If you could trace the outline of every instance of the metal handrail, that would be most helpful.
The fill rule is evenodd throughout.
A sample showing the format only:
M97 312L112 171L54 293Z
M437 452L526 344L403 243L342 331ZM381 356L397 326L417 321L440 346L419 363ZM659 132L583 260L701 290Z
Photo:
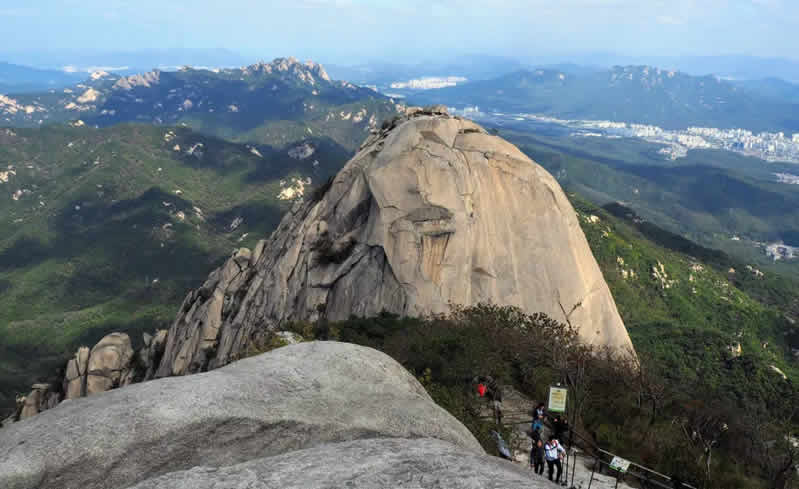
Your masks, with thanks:
M576 429L571 432L581 440L589 444L592 448L605 455L612 457L616 457L617 455L609 451L603 449L590 440L581 435ZM630 461L630 465L649 473L656 475L670 482L673 481L671 477L637 463ZM626 472L629 474L639 479L644 480L650 483L653 483L665 488L670 489L670 486L665 485L658 481L647 477L642 477L634 472ZM699 489L685 482L680 482L681 486L687 489ZM609 463L602 461L599 457L595 457L597 461L601 464L603 463L609 466Z
M582 435L572 427L569 427L569 431L591 448L602 454L612 457L616 457L617 455L607 450L603 449L591 440ZM634 462L630 460L630 465L671 482L672 478L655 470ZM671 489L671 486L666 485L656 480L644 477L634 472L628 472L628 474L639 479L655 484L666 489ZM688 489L699 489L687 483L681 482L683 488ZM533 423L533 419L516 421L512 424ZM599 457L595 456L595 461L610 466L609 462L602 461ZM569 447L571 452L571 447Z
M571 425L569 431L592 449L602 454L612 457L616 457L617 455L598 446L596 443L582 435ZM664 479L669 482L673 482L671 477L632 461L629 461L630 465L648 473ZM653 483L665 489L671 489L671 487L648 477L640 475L634 472L628 472L626 473L649 483ZM519 415L530 415L529 411L511 410L513 411L503 411L502 417L506 419L510 416ZM531 423L535 421L534 419L523 419L519 421L513 420L512 424L516 424ZM696 487L680 481L681 486L686 489L698 489ZM610 466L609 462L605 462L595 455L595 461ZM573 447L571 445L568 450L571 452ZM568 476L568 468L567 470L567 478Z

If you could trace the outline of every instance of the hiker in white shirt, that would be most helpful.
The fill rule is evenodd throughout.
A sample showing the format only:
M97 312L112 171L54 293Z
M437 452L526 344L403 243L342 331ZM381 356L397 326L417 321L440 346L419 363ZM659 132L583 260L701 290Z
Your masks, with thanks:
M548 468L548 477L550 481L552 481L554 468L557 467L557 476L555 479L555 483L560 483L562 472L562 466L561 459L565 456L566 452L564 448L559 443L556 437L551 436L544 447L546 460Z

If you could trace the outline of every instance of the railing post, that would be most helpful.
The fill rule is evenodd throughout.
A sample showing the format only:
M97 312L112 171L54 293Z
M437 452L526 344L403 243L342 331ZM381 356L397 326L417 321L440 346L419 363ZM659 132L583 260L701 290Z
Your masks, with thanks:
M573 487L575 486L574 482L576 466L576 457L575 455L575 459L572 464L572 472L571 483L571 487ZM574 447L570 450L573 452L574 451Z
M595 457L595 461L592 467L591 478L590 476L588 487L587 489L590 489L594 476L597 464L599 463L598 458L599 457Z

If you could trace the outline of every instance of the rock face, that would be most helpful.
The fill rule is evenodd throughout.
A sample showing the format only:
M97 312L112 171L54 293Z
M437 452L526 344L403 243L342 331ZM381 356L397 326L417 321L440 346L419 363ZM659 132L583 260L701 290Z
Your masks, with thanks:
M86 395L103 392L119 386L129 384L132 380L132 372L131 363L134 353L129 336L124 333L112 333L105 337L93 347L89 355L88 366L86 372Z
M236 489L245 487L251 489L360 488L366 489L383 488L406 488L410 489L431 488L464 489L495 487L533 489L550 487L551 483L538 476L531 476L531 471L494 457L476 454L440 440L422 439L371 439L322 446L258 460L220 469L199 467L188 471L169 474L140 483L131 489Z
M66 400L86 396L86 379L89 355L90 351L88 347L80 347L76 353L74 358L70 359L67 364L64 381L64 391Z
M633 346L570 203L553 177L509 143L469 121L447 115L445 106L437 106L425 109L409 109L408 115L385 124L382 130L374 133L331 183L291 211L266 243L250 256L234 256L198 290L190 293L169 333L169 340L157 376L179 375L224 365L235 359L255 335L284 321L326 319L337 320L387 311L402 315L422 315L447 312L451 304L470 305L481 302L518 306L530 313L543 312L563 322L568 315L586 343L623 349Z
M223 266L212 273L200 289L191 292L184 301L179 316L171 328L165 347L168 354L162 361L156 375L161 377L202 371L213 357L223 320L239 307L245 287L254 274L253 266L263 249L263 243L259 243L254 254L246 249L237 250Z
M25 419L40 413L57 405L59 401L59 394L53 390L51 385L47 384L33 384L31 393L20 399L18 403L21 408L19 416L20 419Z
M483 453L476 439L456 419L434 403L416 379L388 356L373 349L336 342L313 342L287 346L210 372L189 376L154 380L63 403L43 413L3 429L0 439L0 487L11 489L87 488L123 488L161 475L200 466L218 468L294 452L300 455L297 468L314 463L314 453L302 450L334 443L342 448L322 451L329 461L342 457L361 458L370 445L347 445L340 442L389 438L441 440L442 445L418 444L430 453L447 451L477 457ZM391 443L415 443L394 440L378 448L385 463L403 458L393 453ZM332 461L326 475L349 470ZM421 462L425 452L404 454L408 461ZM436 459L429 459L423 467L435 467ZM237 472L246 476L249 468ZM292 464L290 455L283 463ZM215 469L202 469L213 475Z

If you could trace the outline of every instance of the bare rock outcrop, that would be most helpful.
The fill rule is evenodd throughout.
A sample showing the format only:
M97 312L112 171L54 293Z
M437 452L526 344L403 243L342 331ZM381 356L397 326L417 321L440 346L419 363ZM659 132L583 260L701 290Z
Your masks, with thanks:
M540 489L552 487L552 483L539 476L533 476L530 470L497 458L474 453L440 440L426 439L369 439L320 446L223 468L199 467L187 471L172 473L142 482L131 489L268 489L342 488L363 489L385 488L400 489L444 488L451 489L467 489L497 487L509 489Z
M65 366L61 380L51 384L42 383L34 384L29 395L18 397L16 411L8 418L0 422L0 428L50 409L64 401L84 397L153 378L166 346L167 330L158 330L152 335L145 333L143 337L143 346L135 352L129 337L126 333L113 333L104 337L92 348L81 346Z
M143 336L143 347L137 352L138 360L138 366L141 370L140 373L143 374L143 379L147 380L151 379L155 376L155 372L159 365L166 345L167 334L167 330L158 330L152 335L145 333Z
M65 399L73 399L86 396L86 380L90 350L88 347L82 346L78 350L73 358L68 361L65 372L64 385L64 389Z
M451 304L470 305L483 302L517 306L530 313L543 312L560 321L568 319L578 327L585 343L631 350L630 339L570 203L554 178L511 144L467 120L447 115L446 107L409 108L406 115L385 123L380 131L375 131L331 183L288 212L271 238L250 255L238 253L211 275L203 287L188 295L170 331L165 353L156 376L179 375L222 366L236 359L253 338L285 321L328 319L341 320L353 316L371 316L383 311L415 316L448 312Z
M115 387L131 383L133 374L130 361L134 358L134 353L129 336L124 333L111 333L105 337L93 347L89 355L88 366L86 372L86 395L107 391Z
M391 438L439 440L459 453L483 455L482 448L466 427L434 403L420 383L394 359L374 349L338 342L308 342L280 348L210 372L190 376L159 379L123 387L99 395L70 400L36 416L5 427L0 435L0 487L11 489L57 489L70 488L99 489L125 488L148 479L201 466L218 468L347 441ZM329 465L328 476L339 466ZM303 464L312 463L312 458L305 458Z
M171 328L165 347L167 354L163 359L157 372L160 377L203 371L213 357L216 348L221 327L225 318L238 308L247 290L245 286L254 274L254 259L263 252L263 244L259 243L254 253L245 248L237 250L229 260L220 268L212 272L201 288L189 293L182 306L178 318Z
M20 406L19 419L25 419L33 416L43 411L51 408L58 404L59 400L59 393L53 389L51 384L33 384L31 393L26 396L19 399L17 404Z

